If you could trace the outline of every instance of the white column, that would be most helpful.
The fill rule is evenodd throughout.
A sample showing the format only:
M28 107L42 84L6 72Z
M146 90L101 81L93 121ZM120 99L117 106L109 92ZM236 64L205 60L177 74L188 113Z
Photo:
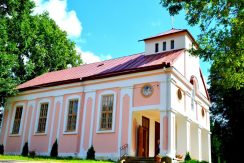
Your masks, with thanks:
M198 133L198 160L201 161L202 159L202 131L201 127L198 127L198 131L197 129Z
M187 119L186 122L186 152L190 152L190 147L191 141L190 143L191 138L190 131L190 125L191 123L189 119Z
M165 156L165 155L167 151L167 149L164 149L164 136L165 136L167 132L165 134L164 131L164 117L168 116L167 115L165 111L160 111L160 155Z
M208 158L209 156L208 161L210 163L211 163L211 132L208 132Z
M175 156L176 151L175 150L175 113L171 111L169 111L168 114L168 151L167 153L169 154L166 154L172 158L176 157Z

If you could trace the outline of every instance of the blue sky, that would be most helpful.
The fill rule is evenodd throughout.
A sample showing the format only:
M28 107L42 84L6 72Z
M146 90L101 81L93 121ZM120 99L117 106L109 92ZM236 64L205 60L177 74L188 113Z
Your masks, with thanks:
M49 11L50 15L63 30L67 31L70 39L76 42L77 46L77 50L83 54L82 59L88 63L106 59L115 58L145 51L144 50L144 42L138 42L138 40L166 31L172 28L171 18L165 8L164 8L159 4L160 0L125 0L121 1L107 0L42 0L35 0L37 7L35 12L40 13L45 10ZM183 29L188 29L196 39L200 31L198 27L190 27L185 20L185 14L183 11L178 15L174 17L174 28ZM201 66L205 79L208 75L209 64L201 62Z

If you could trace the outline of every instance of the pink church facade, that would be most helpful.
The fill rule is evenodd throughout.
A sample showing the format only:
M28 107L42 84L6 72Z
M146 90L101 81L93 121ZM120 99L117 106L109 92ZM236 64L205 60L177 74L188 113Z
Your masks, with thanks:
M88 149L92 144L95 149L97 158L110 158L116 160L124 154L132 156L154 157L157 151L157 140L160 140L160 154L174 158L178 155L184 155L188 151L194 159L211 161L210 129L209 110L210 102L199 64L199 58L191 56L187 51L195 41L188 31L173 29L159 35L144 39L146 52L133 55L101 62L83 65L68 69L44 74L19 86L20 93L14 97L10 97L5 108L0 140L0 144L4 144L6 154L20 154L25 143L28 142L30 151L34 151L40 155L49 155L54 141L58 139L58 151L60 156L73 156L85 158Z

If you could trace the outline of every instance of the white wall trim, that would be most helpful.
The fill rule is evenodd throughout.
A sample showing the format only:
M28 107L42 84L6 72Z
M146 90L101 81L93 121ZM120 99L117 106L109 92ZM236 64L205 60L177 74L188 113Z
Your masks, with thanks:
M88 81L80 82L69 84L62 85L50 87L45 87L38 89L26 91L20 92L19 96L22 96L28 94L36 94L41 93L38 91L52 91L52 92L56 90L57 89L67 89L67 87L77 87L73 89L76 89L82 87L84 86L82 85L88 85L95 84L103 82L107 83L111 81L112 80L123 80L129 78L131 78L139 76L149 75L153 73L157 73L162 72L162 69L158 69L160 70L155 70L143 72L141 72L130 74L126 74L124 75L111 77L107 78L92 80ZM11 97L12 100L16 98L17 97ZM51 95L49 96L53 96L55 95ZM31 98L35 99L34 97ZM89 91L84 91L87 92ZM59 96L61 95L56 95ZM70 94L69 92L68 94Z
M118 154L120 154L120 150L122 137L121 132L122 134L122 117L123 103L123 97L125 96L124 93L124 89L121 89L120 94L120 104L119 119L119 123L118 138Z
M119 119L119 123L118 138L118 154L120 154L120 147L122 146L121 142L122 138L122 127L123 111L123 99L127 94L129 97L131 102L132 99L131 98L130 92L131 93L130 91L131 87L125 87L127 88L122 88L120 92L120 104Z
M28 104L25 112L26 112L26 115L25 115L25 123L24 123L23 136L22 136L22 143L21 144L20 152L22 151L22 148L25 142L24 141L25 140L25 134L26 134L26 125L27 125L27 119L28 119L29 109L28 108L29 108L29 105ZM29 103L28 103L29 104Z
M135 78L126 79L125 76L130 77L130 75L126 75L122 78L118 77L114 78L108 78L105 80L96 80L96 82L90 82L86 81L82 83L86 86L81 86L81 84L68 89L64 87L55 87L45 88L45 92L43 89L38 89L38 91L35 91L31 94L27 94L28 91L24 92L18 96L12 97L8 99L11 101L30 100L34 100L34 99L47 97L54 96L54 97L61 96L65 94L71 94L83 92L81 91L84 90L84 92L92 92L97 90L101 90L113 88L118 87L122 88L123 87L130 87L136 84L141 84L147 82L158 82L166 80L165 75L163 70L161 69L157 71L151 71L147 73L141 73L143 74L137 73L132 75L131 77L137 77ZM155 73L159 73L157 72L162 72L162 74L157 74L150 76L144 76L138 77L138 75L145 75ZM116 81L111 80L116 78ZM122 80L117 80L117 79L121 79ZM100 82L105 81L102 83ZM79 88L82 87L82 89ZM69 86L68 84L67 87ZM56 88L61 88L59 89Z
M94 121L95 106L96 98L96 93L94 92L93 91L91 99L92 98L95 100L92 100L92 111L91 120L90 124L91 124L90 134L89 143L89 148L92 144L93 140L93 135Z
M8 114L6 127L4 137L4 143L3 141L5 148L6 146L6 144L8 133L9 126L8 128L10 121L11 109L8 109Z
M60 133L61 121L63 109L63 96L59 96L60 106L60 110L58 120L58 124L57 135L56 136L58 141L59 139Z
M128 132L128 155L131 155L132 153L132 151L131 146L132 148L131 141L132 143L131 139L132 140L131 136L132 137L131 133L132 131L131 132L132 128L132 121L133 123L132 118L133 110L131 109L132 107L133 99L134 93L133 95L133 91L131 88L128 93L128 94L130 98L130 100L129 109L130 107L129 112L129 117Z
M31 146L31 137L33 133L32 129L34 128L31 126L35 125L33 124L34 118L34 114L36 107L36 103L37 102L33 101L33 106L31 116L30 129L29 128L28 142L29 146Z
M96 92L89 92L85 94L84 107L82 121L82 126L80 126L81 128L82 134L81 132L81 136L80 140L81 138L80 145L80 151L79 156L83 157L84 154L85 156L85 152L83 147L84 143L85 127L86 123L85 125L86 120L87 104L89 98L93 99L92 100L92 108L96 106L94 106L95 104L95 100ZM89 143L93 140L90 140L91 138L90 136L89 142ZM92 116L94 116L93 114Z
M34 135L45 134L47 134L48 128L48 126L50 118L49 115L50 117L51 100L48 98L44 98L40 100L37 105L36 117L34 118L36 118L35 122ZM44 103L48 103L48 108L47 119L45 128L45 132L43 133L37 133L39 121L40 114L41 104L42 104Z
M52 144L53 132L54 123L55 115L57 104L57 103L60 99L57 97L55 97L53 107L54 105L52 115L52 119L50 133L49 140L48 149L48 153L50 153Z
M83 95L71 95L67 97L65 103L66 104L65 107L64 115L63 134L77 134L78 132L79 124L79 120L81 105L81 96ZM76 123L76 127L75 131L71 131L73 132L66 131L67 123L67 119L69 106L69 102L72 100L75 100L78 99L78 105L77 116Z
M18 102L14 105L14 109L11 120L11 125L9 133L9 136L20 136L22 132L21 133L23 125L23 120L24 112L26 108L26 104L23 102ZM17 134L12 134L12 128L13 130L14 121L16 112L16 108L19 106L22 106L23 107L21 116L21 120L19 129L19 133Z
M116 122L115 117L116 119L115 115L116 117L117 97L117 93L115 91L111 90L106 90L99 94L98 99L98 107L97 111L98 109L97 115L98 117L96 127L96 133L108 133L115 132L115 128ZM105 95L114 95L113 108L113 113L112 117L113 115L112 124L112 129L110 130L100 130L100 126L101 112L102 96L104 96Z
M160 109L160 105L161 107L160 103L159 105L147 105L143 106L133 107L132 108L133 111L137 111L150 110Z

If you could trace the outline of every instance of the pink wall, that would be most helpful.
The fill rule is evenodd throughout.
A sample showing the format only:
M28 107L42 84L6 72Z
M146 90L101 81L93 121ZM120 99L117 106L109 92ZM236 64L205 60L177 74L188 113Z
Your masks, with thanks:
M63 134L64 128L65 109L67 109L66 106L66 99L70 96L77 95L81 97L82 97L82 93L75 93L77 94L72 94L64 95L63 104L63 109L61 119L60 128L59 135L60 133L59 142L59 152L62 153L78 153L79 149L78 148L79 144L77 143L81 142L79 140L81 133L80 129L77 133L71 134ZM81 120L83 116L83 104L81 99L80 104L80 111L79 120ZM79 123L77 124L78 130L81 126L81 123Z
M149 97L144 97L141 93L141 91L142 87L146 84L140 84L134 85L133 94L133 106L135 107L140 106L151 105L155 105L160 103L160 91L159 82L151 82L153 83L149 83L152 85L153 89L153 94Z
M22 139L24 126L26 113L27 109L26 108L27 101L21 101L21 103L24 103L24 108L22 114L22 119L21 121L22 125L22 129L20 125L19 135L11 135L10 132L12 131L10 131L13 120L12 118L14 113L15 108L14 107L17 102L13 103L12 108L11 106L10 117L9 125L8 129L6 143L5 152L20 152L22 149L21 145L22 143Z
M32 129L32 133L30 145L29 147L31 151L33 150L39 153L46 152L48 152L49 137L51 136L50 133L51 128L52 118L54 103L54 97L47 97L44 99L48 98L50 101L49 106L50 104L49 113L49 114L47 118L48 119L47 133L45 134L36 134L35 131L35 125L38 125L35 123L38 123L38 119L37 110L40 108L36 108L40 106L38 106L39 101L43 99L44 98L37 99L36 102L36 106L34 113L33 122Z
M86 107L85 123L84 138L84 147L83 145L84 150L87 150L89 147L89 140L91 135L90 134L91 125L90 121L91 123L92 109L92 99L90 98L88 98L86 105L87 109Z
M120 96L119 91L120 93L120 89L116 88L114 89L109 89L112 90L117 93L117 97L116 102L117 100L116 106L117 104L116 108L115 121L116 119L115 126L115 132L105 133L96 133L97 124L98 116L98 102L99 94L106 90L100 90L96 92L96 101L94 118L93 135L94 135L93 140L93 144L96 152L99 153L113 153L118 151L118 137L119 115L119 111L120 101L119 103Z
M123 98L123 103L122 118L122 138L121 145L128 144L128 131L129 125L128 127L129 123L128 125L129 121L129 114L130 106L129 108L130 101L130 97L127 95L126 94Z

